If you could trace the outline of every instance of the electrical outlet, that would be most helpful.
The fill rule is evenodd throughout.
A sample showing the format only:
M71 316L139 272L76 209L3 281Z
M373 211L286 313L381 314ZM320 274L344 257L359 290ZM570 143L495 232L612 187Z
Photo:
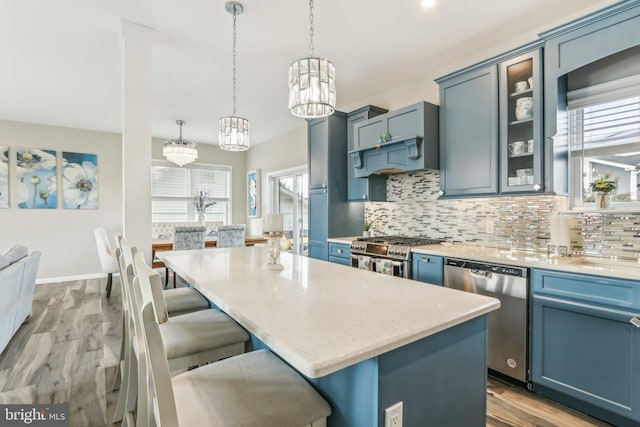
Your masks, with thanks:
M488 234L493 234L494 232L494 221L490 219L487 219L485 225L485 232Z
M399 402L385 409L385 427L402 427L403 419L402 420L403 412L403 402Z

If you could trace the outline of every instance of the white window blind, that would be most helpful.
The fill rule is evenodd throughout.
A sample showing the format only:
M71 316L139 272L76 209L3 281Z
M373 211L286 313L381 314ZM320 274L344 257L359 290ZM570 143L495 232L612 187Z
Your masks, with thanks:
M569 119L571 169L571 191L575 206L587 205L596 199L588 185L594 180L601 177L617 181L617 187L613 194L614 203L638 203L638 173L640 169L640 87L631 95L627 91L624 97L620 98L620 90L614 90L608 95L604 92L600 92L588 102L590 95L580 98L573 96L573 101L569 103L570 110Z
M152 169L152 222L188 222L195 221L197 217L193 203L193 197L201 190L207 191L210 198L217 203L207 211L205 217L206 221L214 221L229 223L231 200L230 188L231 184L231 171L229 167L196 164L179 167L163 162L154 162Z

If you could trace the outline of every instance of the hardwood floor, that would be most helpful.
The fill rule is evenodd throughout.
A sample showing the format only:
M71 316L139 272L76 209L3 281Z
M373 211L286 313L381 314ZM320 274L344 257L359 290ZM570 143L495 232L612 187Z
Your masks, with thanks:
M36 286L32 316L20 329L0 358L0 403L70 403L70 425L79 427L110 426L117 393L110 390L119 353L121 326L120 295L119 278L114 278L112 295L108 300L104 293L105 279L76 281ZM565 427L610 426L605 423L521 389L490 377L487 398L487 426L496 427Z

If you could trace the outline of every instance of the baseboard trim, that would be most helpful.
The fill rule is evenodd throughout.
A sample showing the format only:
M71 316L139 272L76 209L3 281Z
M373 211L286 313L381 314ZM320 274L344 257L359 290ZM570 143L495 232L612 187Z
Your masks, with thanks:
M104 273L91 273L93 274L88 274L72 276L67 276L47 278L37 279L35 283L36 285L56 283L70 281L87 280L91 279L106 278L108 274ZM113 275L114 277L119 276L119 273L114 273Z

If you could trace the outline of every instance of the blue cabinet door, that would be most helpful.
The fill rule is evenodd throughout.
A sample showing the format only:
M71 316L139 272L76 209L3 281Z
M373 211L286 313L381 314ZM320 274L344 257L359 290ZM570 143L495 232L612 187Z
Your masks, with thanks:
M386 201L386 175L375 175L365 178L356 178L351 155L347 153L347 201ZM354 125L387 112L387 110L372 106L367 106L348 114L347 121L347 151L354 151Z
M637 313L542 295L534 295L532 306L532 379L535 391L537 385L565 394L578 400L640 423L640 329L629 322ZM588 406L578 408L593 414ZM620 421L608 419L619 425ZM606 415L598 414L607 421Z
M415 253L412 256L413 279L419 281L441 286L443 286L443 257L438 256Z
M499 88L500 100L500 194L511 193L536 192L542 191L544 187L542 156L543 139L542 112L543 105L542 98L542 68L540 60L541 48L501 63ZM517 105L528 100L533 100L532 114L523 116L518 110ZM515 88L518 84L525 87ZM526 175L521 174L526 171Z
M328 246L326 240L328 236L329 211L328 200L328 194L327 190L316 190L309 192L309 257L325 260L325 262L328 258Z
M440 89L440 185L445 197L452 197L486 195L494 195L498 193L498 92L497 65L492 65L481 69L468 72L443 81L439 81Z
M640 320L640 282L606 277L533 269L531 273L530 343L531 355L531 375L534 391L620 426L637 426L640 419L640 329L630 322L635 319Z
M308 150L309 154L308 158L309 162L309 189L318 189L327 188L328 184L329 150L329 135L328 118L312 120L308 124Z

